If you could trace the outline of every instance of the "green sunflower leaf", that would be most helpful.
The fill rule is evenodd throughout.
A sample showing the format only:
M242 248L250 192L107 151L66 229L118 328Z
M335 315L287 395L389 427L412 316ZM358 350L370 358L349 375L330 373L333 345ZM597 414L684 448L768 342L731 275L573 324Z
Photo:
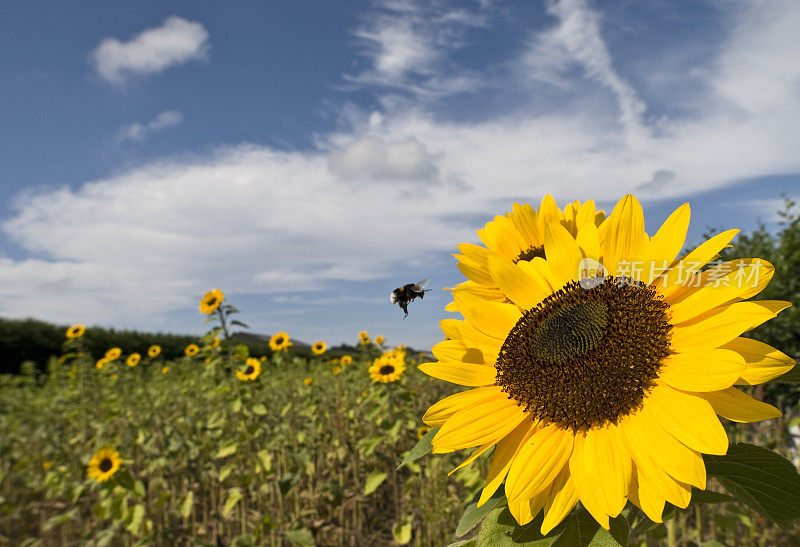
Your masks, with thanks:
M476 507L481 495L480 491L476 494L471 502L466 508L460 519L455 532L456 537L463 537L476 527L488 514L504 500L504 488L501 486L494 495L485 502L481 507Z
M301 529L291 530L283 532L283 537L294 546L305 547L314 547L315 543L313 535L308 529Z
M738 500L784 528L792 528L794 520L800 517L800 475L792 464L784 458L768 449L743 443L738 443L730 446L725 456L703 455L708 475L713 476Z
M432 451L432 446L431 441L440 428L433 428L430 429L408 453L404 456L403 460L397 468L398 469L409 463L417 460Z
M228 491L228 496L223 506L222 511L222 515L226 516L233 510L236 505L242 498L243 494L240 488L230 488Z

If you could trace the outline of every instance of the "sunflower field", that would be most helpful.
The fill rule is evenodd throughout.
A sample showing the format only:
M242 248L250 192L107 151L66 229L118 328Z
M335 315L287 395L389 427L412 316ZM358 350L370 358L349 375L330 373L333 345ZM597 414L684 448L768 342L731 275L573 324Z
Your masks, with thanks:
M198 310L210 325L207 334L186 344L181 357L167 356L157 343L128 352L113 346L96 356L87 346L83 324L64 330L62 350L41 371L28 362L17 375L0 375L0 545L264 545L641 546L800 545L799 408L795 359L800 355L800 284L800 218L789 203L782 232L776 237L761 229L730 244L736 231L720 232L685 253L688 204L675 211L651 237L644 232L642 209L634 197L624 196L608 216L588 201L559 208L548 195L538 208L518 204L477 232L483 245L459 244L458 268L468 279L454 288L441 325L443 341L432 348L433 358L361 331L350 354L333 353L324 340L314 342L306 356L294 351L290 332L276 332L270 340L271 355L256 356L234 338L233 327L247 327L219 288L201 298Z

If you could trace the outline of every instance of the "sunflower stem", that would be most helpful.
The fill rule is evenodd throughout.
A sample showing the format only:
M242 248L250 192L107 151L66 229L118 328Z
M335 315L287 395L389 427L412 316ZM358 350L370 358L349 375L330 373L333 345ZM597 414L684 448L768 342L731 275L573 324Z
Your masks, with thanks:
M672 518L665 523L667 531L667 543L668 547L677 547L677 540L676 525L675 518Z

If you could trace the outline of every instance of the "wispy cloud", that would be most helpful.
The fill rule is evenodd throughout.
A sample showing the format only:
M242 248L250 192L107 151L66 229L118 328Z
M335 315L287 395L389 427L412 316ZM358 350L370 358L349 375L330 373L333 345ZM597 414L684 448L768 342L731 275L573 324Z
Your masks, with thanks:
M105 37L90 55L90 59L98 75L108 82L121 85L133 76L143 76L158 73L168 68L194 60L202 60L206 58L209 47L208 33L202 24L174 16L166 19L161 26L147 29L125 42L113 37Z
M183 118L182 113L173 110L160 113L157 117L150 121L145 123L136 122L126 126L118 132L118 140L123 141L127 140L142 141L151 134L179 124Z

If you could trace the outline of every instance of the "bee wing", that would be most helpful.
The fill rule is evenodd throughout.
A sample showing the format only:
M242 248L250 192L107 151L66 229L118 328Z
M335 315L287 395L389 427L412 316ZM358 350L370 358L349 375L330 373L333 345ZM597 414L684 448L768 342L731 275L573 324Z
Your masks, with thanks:
M423 291L430 285L430 279L425 279L415 284L419 289Z

